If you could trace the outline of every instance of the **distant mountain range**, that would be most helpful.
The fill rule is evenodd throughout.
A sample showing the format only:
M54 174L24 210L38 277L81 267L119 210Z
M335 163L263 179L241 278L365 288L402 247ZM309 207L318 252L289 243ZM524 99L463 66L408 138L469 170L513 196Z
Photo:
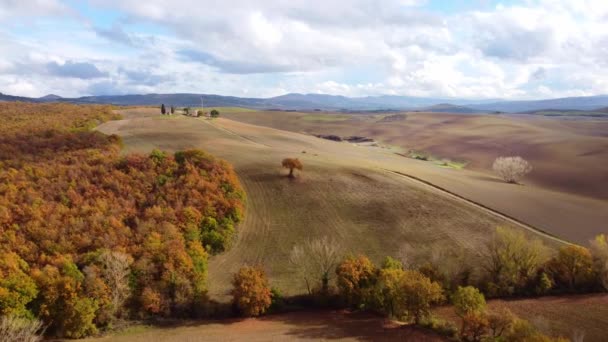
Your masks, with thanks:
M298 94L294 93L268 98L245 98L229 96L184 93L172 94L120 95L98 96L89 96L77 98L65 98L52 94L39 98L31 98L7 95L0 93L0 101L54 102L89 103L123 105L159 105L163 103L167 105L196 107L201 105L201 96L205 106L214 107L238 107L273 110L301 110L312 111L316 110L333 111L365 111L404 110L438 112L467 113L499 112L510 113L527 113L546 110L563 111L572 110L591 111L608 110L608 95L577 97L527 101L471 100L452 98L431 98L400 96L383 96L351 97L317 94Z

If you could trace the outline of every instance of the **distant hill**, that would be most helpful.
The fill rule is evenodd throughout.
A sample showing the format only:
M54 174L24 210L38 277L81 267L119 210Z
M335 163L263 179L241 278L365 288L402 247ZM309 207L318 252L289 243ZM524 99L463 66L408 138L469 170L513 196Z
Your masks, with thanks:
M63 97L54 94L51 94L38 98L38 100L46 102L60 101L62 98Z
M243 107L260 108L264 107L265 99L243 98L228 96L179 93L181 94L156 94L134 95L98 96L91 96L74 99L69 99L70 102L81 103L94 103L124 105L159 105L163 103L167 105L184 106L201 106L201 96L205 106L214 107L226 106L235 107Z
M565 110L547 109L543 109L543 110L523 112L524 113L514 113L517 114L526 114L548 116L554 116L583 117L608 117L608 109L588 110Z
M30 98L26 97L14 96L1 93L0 94L0 101L11 102L19 101L26 102L35 102L35 99Z
M608 95L585 97L576 97L531 101L523 101L471 100L452 98L432 98L386 95L382 96L350 97L320 94L302 94L292 93L270 98L247 98L206 94L181 93L173 94L144 94L122 95L88 96L77 98L65 98L52 94L39 98L29 98L0 94L0 101L62 102L111 104L120 105L159 105L163 103L167 105L196 107L201 105L201 97L205 106L214 107L237 107L272 110L335 111L415 111L463 113L482 113L486 112L525 113L544 111L591 111L597 112L598 108L608 109Z
M470 114L481 113L486 111L477 110L464 106L459 106L451 104L438 104L432 106L419 109L419 111L435 112L440 113L453 113Z
M368 110L372 111L383 110L392 110L431 109L436 106L438 110L445 110L449 106L453 106L455 110L457 106L478 103L478 101L466 100L450 98L428 98L390 95L359 97L349 97L332 95L316 94L302 94L293 93L267 99L273 106L280 108L284 108L306 110L323 109L330 110L353 110L357 111Z
M506 101L491 103L470 105L470 107L474 109L488 111L498 111L510 113L516 113L545 110L549 109L556 110L595 110L599 108L608 106L608 95L601 95L599 96L577 97L571 97L554 99L530 101Z

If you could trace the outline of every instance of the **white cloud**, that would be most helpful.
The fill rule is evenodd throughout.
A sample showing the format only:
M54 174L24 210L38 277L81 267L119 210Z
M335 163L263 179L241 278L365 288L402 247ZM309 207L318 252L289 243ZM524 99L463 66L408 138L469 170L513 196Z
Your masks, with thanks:
M0 0L0 20L11 19L9 18L22 15L33 16L65 15L73 12L68 7L57 0ZM3 24L10 24L9 20L3 22Z
M40 23L39 17L69 19L72 26L48 25L34 33L23 33L10 27L0 28L0 50L9 52L0 56L0 91L41 95L51 92L79 95L101 92L171 92L186 91L255 96L279 95L283 92L321 92L357 96L385 94L479 98L526 98L608 93L608 14L608 1L529 0L516 5L501 5L488 9L439 14L426 8L424 0L353 0L349 2L312 0L223 1L91 0L94 6L118 13L117 19L109 24L100 24L89 18L84 22L74 16L76 10L57 0L0 0L0 20L9 16L27 18L35 25ZM60 72L47 72L54 65L80 69ZM31 65L29 74L14 69L19 65ZM77 71L91 79L72 79Z

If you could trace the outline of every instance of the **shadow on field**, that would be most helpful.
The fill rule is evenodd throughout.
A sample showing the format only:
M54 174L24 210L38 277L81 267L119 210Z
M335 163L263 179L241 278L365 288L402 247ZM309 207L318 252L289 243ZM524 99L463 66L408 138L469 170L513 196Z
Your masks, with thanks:
M425 330L411 326L402 326L392 322L380 316L369 313L357 312L342 311L319 311L297 312L261 318L260 320L280 323L289 326L285 334L286 339L326 340L353 339L364 341L444 341L441 337Z
M506 182L498 178L493 177L484 175L473 175L475 176L471 176L471 178L483 181L496 183L505 184Z

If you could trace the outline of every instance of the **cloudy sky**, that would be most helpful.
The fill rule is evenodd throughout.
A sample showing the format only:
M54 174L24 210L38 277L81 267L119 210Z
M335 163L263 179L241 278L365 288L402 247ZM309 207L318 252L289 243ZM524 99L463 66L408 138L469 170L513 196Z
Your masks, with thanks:
M66 96L113 94L190 92L257 97L275 96L290 92L319 93L359 96L384 94L482 99L492 98L523 99L608 94L608 0L524 0L520 1L464 0L257 0L170 0L0 0L0 93L27 96L41 96L51 93Z

